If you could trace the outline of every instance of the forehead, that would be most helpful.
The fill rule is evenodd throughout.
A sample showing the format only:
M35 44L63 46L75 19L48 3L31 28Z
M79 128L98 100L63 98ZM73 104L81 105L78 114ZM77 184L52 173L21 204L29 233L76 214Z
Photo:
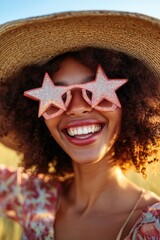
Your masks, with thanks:
M54 74L52 78L54 83L60 84L63 85L68 85L73 84L84 83L94 79L94 71L92 70L88 67L81 63L77 60L72 58L68 58L64 60L60 63L60 65L58 71L55 73Z

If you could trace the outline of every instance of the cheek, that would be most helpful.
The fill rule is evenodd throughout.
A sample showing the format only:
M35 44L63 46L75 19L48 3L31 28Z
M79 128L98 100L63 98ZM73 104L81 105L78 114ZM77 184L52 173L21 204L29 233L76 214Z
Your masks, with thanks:
M48 129L52 135L55 135L57 130L57 126L58 126L55 120L51 119L49 120L45 120L45 123Z
M119 126L121 125L122 117L122 109L118 107L113 111L101 111L101 114L106 118L108 122Z
M49 120L45 120L45 123L47 127L50 132L50 133L56 142L62 147L63 143L62 142L62 135L58 128L60 120L58 116L57 118L54 118Z
M122 112L121 108L116 107L118 108L115 111L111 112L104 112L102 113L103 115L107 120L108 124L107 129L107 133L106 135L108 138L112 138L117 139L120 133L121 129L122 116Z

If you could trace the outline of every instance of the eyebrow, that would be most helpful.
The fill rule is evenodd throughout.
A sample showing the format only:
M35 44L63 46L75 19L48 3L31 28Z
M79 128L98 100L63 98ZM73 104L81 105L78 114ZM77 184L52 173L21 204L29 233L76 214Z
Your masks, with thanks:
M94 80L95 78L95 76L93 75L91 76L87 76L89 77L84 78L80 84L86 83ZM57 86L68 86L70 85L65 82L67 81L63 82L65 81L57 81L59 82L55 82L53 83Z

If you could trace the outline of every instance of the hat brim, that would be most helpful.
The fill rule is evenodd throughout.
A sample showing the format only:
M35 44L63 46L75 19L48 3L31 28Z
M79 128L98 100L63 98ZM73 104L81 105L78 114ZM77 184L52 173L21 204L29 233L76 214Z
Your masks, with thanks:
M43 63L47 61L51 58L65 52L82 48L88 46L99 47L118 50L135 57L141 60L152 71L160 77L160 20L143 15L131 13L123 12L95 11L81 11L79 12L74 12L62 13L32 18L24 19L7 23L0 26L0 76L2 81L13 74L26 65L34 63Z

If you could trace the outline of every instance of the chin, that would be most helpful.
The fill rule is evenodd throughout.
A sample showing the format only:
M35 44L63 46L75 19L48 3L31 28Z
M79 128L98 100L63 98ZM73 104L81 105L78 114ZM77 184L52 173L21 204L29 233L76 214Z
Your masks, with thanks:
M97 149L97 152L95 148L95 150L86 151L88 152L82 151L81 153L72 155L73 156L70 156L73 162L74 163L82 165L84 165L82 164L87 165L92 164L108 160L109 159L113 159L114 153L114 149L112 148L106 148L106 147L98 151Z

